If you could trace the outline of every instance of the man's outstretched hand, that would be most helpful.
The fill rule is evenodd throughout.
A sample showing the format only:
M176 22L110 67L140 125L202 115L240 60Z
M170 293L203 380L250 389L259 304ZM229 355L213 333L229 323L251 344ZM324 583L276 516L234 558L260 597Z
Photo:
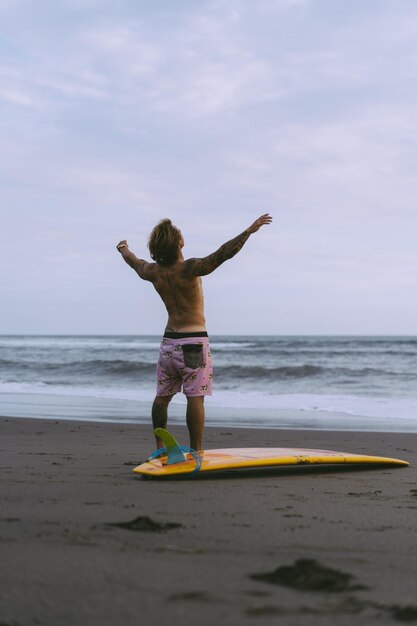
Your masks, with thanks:
M257 219L247 230L250 234L252 234L258 231L263 225L270 224L272 221L272 217L267 213L268 214L264 214Z
M123 248L124 247L128 248L128 244L127 240L121 240L117 245L116 247L119 251L119 248Z

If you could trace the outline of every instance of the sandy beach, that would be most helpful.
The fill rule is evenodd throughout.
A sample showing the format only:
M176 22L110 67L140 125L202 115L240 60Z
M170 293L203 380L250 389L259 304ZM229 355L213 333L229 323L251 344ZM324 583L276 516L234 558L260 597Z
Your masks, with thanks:
M0 524L1 557L0 626L53 625L138 625L158 619L173 624L188 622L198 624L336 624L401 623L417 621L416 577L417 563L417 434L207 428L205 448L282 446L318 448L390 456L410 461L410 468L317 468L301 467L214 475L191 480L167 481L143 480L130 471L155 448L149 426L32 419L0 418L2 478ZM171 431L186 444L186 428L176 427Z

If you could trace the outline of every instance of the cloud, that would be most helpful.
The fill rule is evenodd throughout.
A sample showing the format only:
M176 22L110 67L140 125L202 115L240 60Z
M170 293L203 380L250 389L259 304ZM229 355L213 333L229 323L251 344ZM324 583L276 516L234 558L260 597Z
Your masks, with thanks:
M39 102L31 95L22 91L23 90L0 86L0 99L14 105L29 107L39 107Z
M6 65L0 65L0 99L6 103L14 106L32 108L40 111L45 105L45 101L42 95L32 87L27 85L25 73L21 71L12 65Z
M60 99L59 105L78 99L92 99L105 100L128 107L139 106L150 112L171 113L177 117L200 118L274 99L280 95L279 86L273 84L273 76L268 63L236 36L236 14L231 10L212 15L202 11L180 18L177 29L159 33L151 18L112 21L102 20L81 28L76 25L62 30L62 35L50 32L51 40L50 44L35 30L22 44L27 48L16 87L22 89L22 85L37 90L42 89L44 98L53 106L58 95ZM56 53L51 54L51 45L56 47Z
M120 72L119 77L128 76L133 79L156 73L162 57L160 46L154 43L152 39L147 35L145 26L137 21L112 25L106 25L87 29L77 35L85 55L84 61L91 66L95 64L101 71L116 70Z

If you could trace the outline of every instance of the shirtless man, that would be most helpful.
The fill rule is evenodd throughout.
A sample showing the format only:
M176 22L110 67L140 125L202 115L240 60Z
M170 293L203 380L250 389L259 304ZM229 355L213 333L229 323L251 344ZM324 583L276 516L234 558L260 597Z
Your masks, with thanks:
M126 240L120 241L117 247L126 263L136 271L140 278L151 282L163 301L168 313L168 320L161 345L157 371L157 392L152 408L153 428L165 428L167 423L168 406L174 394L182 390L187 398L186 420L190 438L190 447L196 450L202 450L202 439L204 427L204 397L212 392L212 364L204 312L204 302L201 277L214 271L225 261L236 255L241 249L251 234L255 233L264 225L271 223L272 217L268 214L264 214L238 236L225 243L215 252L203 258L184 259L182 251L184 242L181 231L167 219L162 220L152 231L148 244L153 263L138 258L130 251ZM156 438L157 448L163 447L162 441Z

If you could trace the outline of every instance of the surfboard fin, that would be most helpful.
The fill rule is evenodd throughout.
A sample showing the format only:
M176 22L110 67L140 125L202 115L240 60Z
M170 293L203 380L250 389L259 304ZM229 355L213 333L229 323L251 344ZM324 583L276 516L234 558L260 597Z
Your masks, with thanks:
M173 435L166 430L162 428L154 428L154 434L163 441L167 452L167 464L169 465L182 462L187 461L187 459Z

